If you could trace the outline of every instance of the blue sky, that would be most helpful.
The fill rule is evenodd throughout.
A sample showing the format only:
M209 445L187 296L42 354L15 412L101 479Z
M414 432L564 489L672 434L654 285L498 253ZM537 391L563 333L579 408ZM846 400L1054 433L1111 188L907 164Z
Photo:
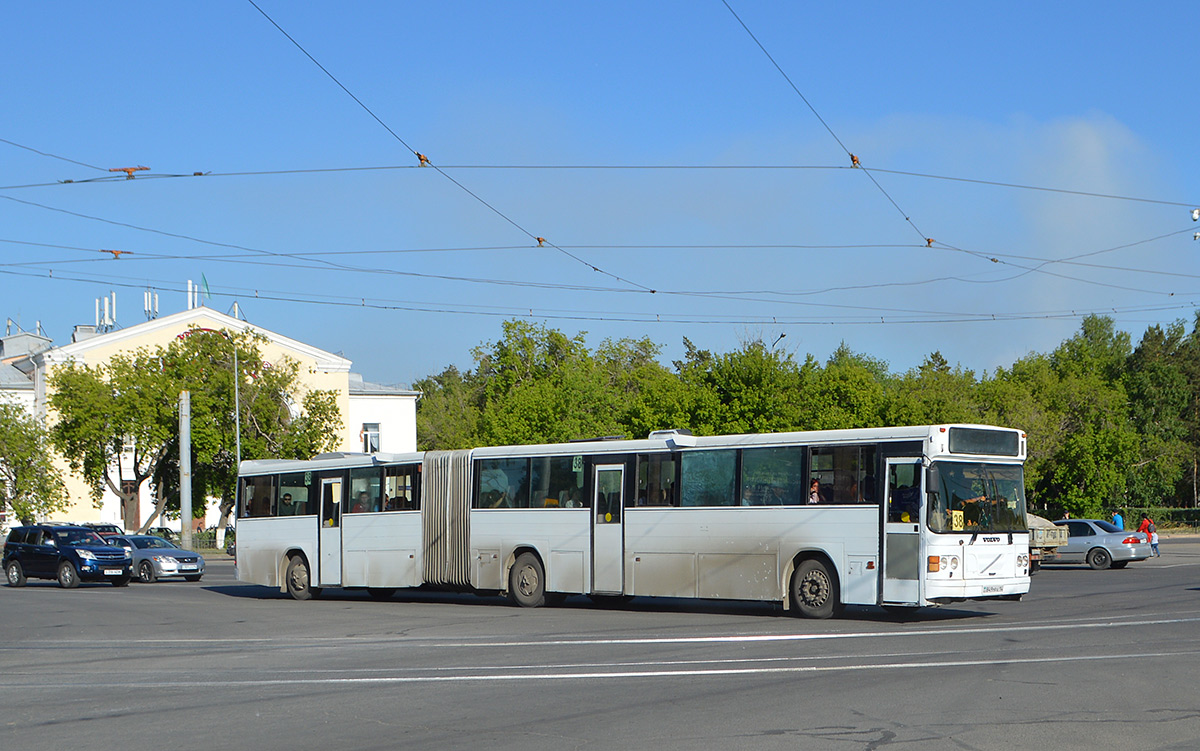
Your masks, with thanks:
M468 369L473 346L498 339L505 318L524 317L589 339L648 337L662 346L665 363L682 354L682 338L721 353L757 337L823 360L842 342L903 372L934 351L978 373L1057 346L1087 313L1108 313L1137 339L1149 324L1192 319L1200 294L1200 247L1189 211L1200 203L1194 2L1142 4L768 3L744 0L637 3L260 3L259 7L374 114L374 118L248 2L6 4L0 154L0 282L5 316L66 343L75 324L93 322L95 298L117 292L119 326L141 323L143 289L156 289L163 315L184 308L187 280L208 279L211 307L227 312L236 300L249 321L348 357L369 380L406 385L451 364ZM109 168L150 166L130 181ZM415 150L438 168L418 168Z

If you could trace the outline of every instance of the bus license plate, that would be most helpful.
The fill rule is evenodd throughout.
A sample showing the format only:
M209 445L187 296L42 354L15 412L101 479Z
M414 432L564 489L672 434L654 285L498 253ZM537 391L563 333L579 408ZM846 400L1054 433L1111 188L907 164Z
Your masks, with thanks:
M982 589L982 594L998 594L1003 593L1003 587L999 585L984 585Z
M117 576L123 573L123 569L115 569L109 568L104 570L104 574L108 576Z

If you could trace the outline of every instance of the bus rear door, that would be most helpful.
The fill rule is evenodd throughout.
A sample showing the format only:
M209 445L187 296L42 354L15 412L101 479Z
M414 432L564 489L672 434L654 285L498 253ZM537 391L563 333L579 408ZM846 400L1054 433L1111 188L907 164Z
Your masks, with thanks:
M319 557L318 586L340 586L341 580L342 539L340 521L343 492L343 478L337 477L321 479L321 526L319 532Z
M618 594L623 593L623 550L624 464L609 464L594 466L593 499L593 538L592 591L597 593Z

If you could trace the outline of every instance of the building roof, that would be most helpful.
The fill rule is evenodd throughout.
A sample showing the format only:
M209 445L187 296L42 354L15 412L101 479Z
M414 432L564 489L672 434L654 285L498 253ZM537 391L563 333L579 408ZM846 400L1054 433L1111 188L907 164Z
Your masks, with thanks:
M34 383L31 375L25 373L12 365L8 363L0 363L0 389L26 389L30 390L34 389Z
M348 394L353 395L378 396L420 396L421 392L402 388L398 386L379 384L365 381L361 374L350 372L349 377L349 383Z
M263 335L276 344L315 360L318 367L328 372L349 372L351 361L339 355L331 353L208 308L201 306L124 328L100 334L69 344L47 350L35 356L48 365L60 364L75 358L83 359L85 353L98 348L118 345L124 341L134 340L158 331L184 328L190 326L238 331L252 331Z

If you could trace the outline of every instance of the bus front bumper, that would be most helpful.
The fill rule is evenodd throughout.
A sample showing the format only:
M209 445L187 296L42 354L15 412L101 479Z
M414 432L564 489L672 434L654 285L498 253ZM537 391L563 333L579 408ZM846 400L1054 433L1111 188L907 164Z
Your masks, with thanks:
M1007 599L1016 599L1030 591L1030 581L1027 576L1004 579L991 579L984 581L926 581L926 600L932 603L940 604L970 600Z

